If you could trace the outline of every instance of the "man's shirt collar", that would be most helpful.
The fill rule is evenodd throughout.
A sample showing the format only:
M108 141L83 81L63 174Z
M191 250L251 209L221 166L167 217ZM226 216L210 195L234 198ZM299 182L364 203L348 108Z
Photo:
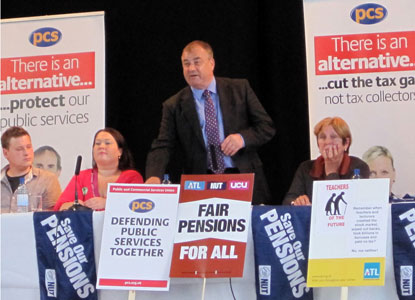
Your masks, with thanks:
M197 100L203 100L202 98L203 92L206 90L204 89L197 89L193 87L190 87L194 96ZM208 90L212 93L215 94L217 93L216 85L216 81L214 77L213 79L209 85L207 89Z

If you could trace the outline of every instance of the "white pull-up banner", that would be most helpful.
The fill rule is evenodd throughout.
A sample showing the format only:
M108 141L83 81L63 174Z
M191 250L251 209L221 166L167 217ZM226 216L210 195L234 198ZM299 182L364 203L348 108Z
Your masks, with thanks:
M391 191L397 195L415 194L413 170L415 169L415 139L414 128L415 100L415 23L412 19L415 6L414 0L384 0L363 2L359 0L304 0L305 33L306 37L310 132L310 139L312 158L318 157L318 150L313 130L316 123L326 117L341 116L351 127L353 140L350 151L352 155L360 157L371 147L377 145L385 147L390 151L394 159L394 165L396 172L396 180Z
M43 146L41 151L36 151L34 165L53 171L59 176L63 189L73 174L76 158L80 154L84 156L84 167L90 167L93 136L97 130L104 127L105 121L105 55L104 12L74 14L38 17L1 20L1 79L0 83L1 103L1 132L12 126L21 126L31 134L34 151ZM2 159L2 167L8 162Z

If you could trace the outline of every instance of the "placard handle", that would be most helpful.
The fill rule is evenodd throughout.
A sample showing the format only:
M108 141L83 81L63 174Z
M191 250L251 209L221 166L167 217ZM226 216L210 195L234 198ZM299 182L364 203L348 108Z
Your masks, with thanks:
M206 279L206 277L203 278L202 294L201 300L204 300L205 296Z
M135 300L136 296L135 298L136 294L135 290L130 290L128 296L128 300Z
M348 298L348 287L341 287L341 300L347 300Z

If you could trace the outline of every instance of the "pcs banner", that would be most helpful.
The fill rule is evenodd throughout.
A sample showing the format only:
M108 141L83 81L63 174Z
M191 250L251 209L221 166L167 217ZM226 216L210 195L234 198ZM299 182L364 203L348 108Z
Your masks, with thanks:
M1 110L0 129L2 133L10 127L15 126L23 127L31 135L34 151L34 166L53 172L58 176L62 187L66 186L73 174L73 170L77 155L81 154L90 163L92 142L95 132L105 126L105 61L104 12L85 13L1 20L1 78L0 82ZM2 159L2 167L8 162Z
M344 119L350 127L353 139L350 151L351 155L362 158L367 162L372 172L371 177L389 177L392 183L391 188L394 197L400 198L407 193L411 195L415 194L413 171L415 167L415 152L413 148L415 141L413 121L415 109L415 23L412 18L415 7L415 0L382 0L376 1L344 0L304 0L304 9L308 82L311 157L318 157L318 150L313 131L315 125L324 118L338 116Z

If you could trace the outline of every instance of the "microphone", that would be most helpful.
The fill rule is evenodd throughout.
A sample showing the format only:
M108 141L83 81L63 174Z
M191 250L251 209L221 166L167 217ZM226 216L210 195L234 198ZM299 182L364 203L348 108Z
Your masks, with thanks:
M78 203L78 193L77 186L78 176L80 172L81 164L82 160L82 156L80 155L78 155L76 163L75 172L75 196L74 203L70 208L69 206L68 210L75 211L89 210L91 209L82 205Z
M82 156L80 155L78 155L76 165L75 172L75 176L78 176L80 172L81 164L82 160Z
M78 201L78 193L77 186L78 176L80 172L80 169L82 160L82 156L80 155L78 155L76 164L75 173L75 195L74 204L79 204Z

